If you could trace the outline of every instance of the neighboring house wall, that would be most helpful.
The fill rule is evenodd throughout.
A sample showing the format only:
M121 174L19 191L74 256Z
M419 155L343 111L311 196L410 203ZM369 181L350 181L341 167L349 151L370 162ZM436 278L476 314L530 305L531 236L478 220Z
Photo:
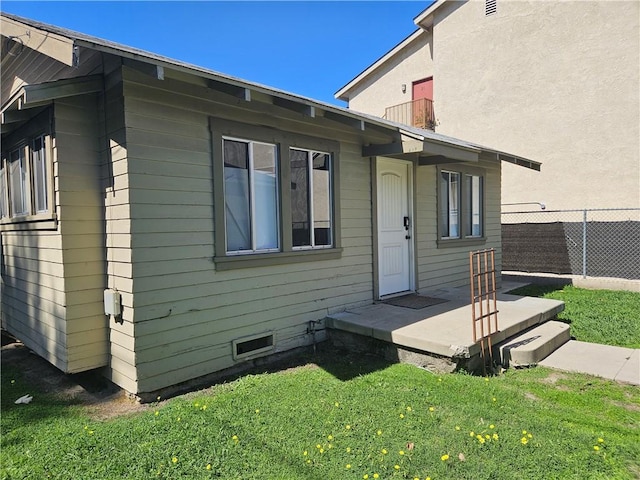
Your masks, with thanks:
M640 3L636 1L517 2L497 0L497 13L485 17L485 1L443 2L433 13L433 26L429 28L430 48L412 52L405 50L389 59L341 95L353 110L383 116L385 108L401 102L398 96L400 84L405 83L409 93L411 82L433 75L436 131L535 159L543 163L541 173L506 163L502 172L502 203L545 202L547 209L640 207ZM538 208L535 204L509 208Z
M497 0L497 14L485 16L484 2L446 3L435 13L434 31L435 81L434 94L437 104L438 132L461 137L541 161L544 165L540 173L508 165L503 170L503 203L539 201L546 203L548 209L640 207L640 59L640 3L635 1L607 2L592 1L564 2L514 2Z
M399 53L381 65L366 79L349 93L349 109L384 117L385 108L412 101L412 82L428 77L433 75L431 32L422 32L417 38L401 49ZM402 85L405 85L405 92L402 91Z

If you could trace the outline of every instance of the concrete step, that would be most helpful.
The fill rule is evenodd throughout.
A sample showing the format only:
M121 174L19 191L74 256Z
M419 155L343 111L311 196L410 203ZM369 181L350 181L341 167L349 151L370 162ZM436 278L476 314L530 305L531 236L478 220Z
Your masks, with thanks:
M570 328L568 324L556 321L548 321L510 338L498 345L501 360L504 368L512 367L535 365L545 358L561 346L570 340Z

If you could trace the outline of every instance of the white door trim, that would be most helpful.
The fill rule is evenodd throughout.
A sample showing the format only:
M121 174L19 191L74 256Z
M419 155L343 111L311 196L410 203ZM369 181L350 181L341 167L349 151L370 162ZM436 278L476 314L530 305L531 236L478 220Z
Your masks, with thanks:
M382 299L413 291L415 291L414 244L413 163L408 161L384 158L376 158L376 249L377 297ZM387 185L392 188L383 193L381 179L383 174L393 174L405 176L405 185ZM400 197L399 202L390 206L396 211L389 217L383 217L384 209L390 205L382 205L384 194L400 193ZM403 216L408 216L410 220L409 230L404 230ZM393 266L398 272L387 275L389 265ZM383 255L389 255L388 252L395 252L395 260L389 256L385 259ZM394 223L389 228L384 228L385 221ZM396 186L401 189L394 192Z

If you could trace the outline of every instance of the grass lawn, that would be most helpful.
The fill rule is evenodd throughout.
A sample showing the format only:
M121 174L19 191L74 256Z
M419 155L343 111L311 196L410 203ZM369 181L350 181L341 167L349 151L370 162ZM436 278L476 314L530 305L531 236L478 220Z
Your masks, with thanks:
M299 366L274 373L249 375L228 383L152 405L143 413L102 421L91 418L88 407L72 405L26 386L17 370L5 367L2 372L2 402L0 472L1 479L178 479L421 479L540 479L545 478L613 479L637 478L640 474L640 389L582 375L561 373L542 368L514 371L488 379L461 374L435 375L407 364L390 365L373 357L351 357L326 353L301 362ZM27 392L35 396L30 405L13 405L13 401Z
M571 334L578 340L588 342L620 346L632 348L640 348L640 293L624 291L590 290L568 286L563 287L553 286L528 286L513 291L512 294L542 297L563 300L566 304L564 312L558 315L558 319L571 324Z

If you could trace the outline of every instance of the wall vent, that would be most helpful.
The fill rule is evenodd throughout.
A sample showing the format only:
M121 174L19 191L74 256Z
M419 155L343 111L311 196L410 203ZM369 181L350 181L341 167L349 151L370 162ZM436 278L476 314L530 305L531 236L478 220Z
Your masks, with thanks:
M497 13L497 0L485 0L485 16L488 16Z
M271 351L275 348L274 334L272 333L264 333L237 339L232 341L233 355L233 359L240 359Z

